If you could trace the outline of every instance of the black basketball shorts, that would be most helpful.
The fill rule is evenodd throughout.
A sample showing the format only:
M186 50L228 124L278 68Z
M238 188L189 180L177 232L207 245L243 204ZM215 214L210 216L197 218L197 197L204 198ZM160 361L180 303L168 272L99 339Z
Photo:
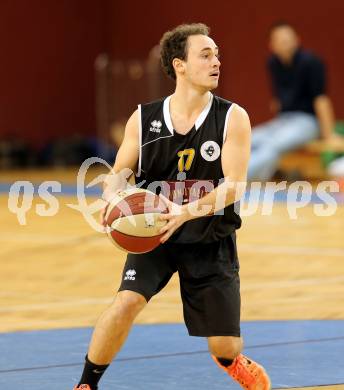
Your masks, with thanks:
M144 254L129 254L124 268L122 281L119 291L128 290L134 291L144 296L147 302L165 286L176 271L179 275L181 295L183 306L184 319L190 335L206 337L213 336L240 336L240 291L239 268L236 246L235 233L219 241L208 244L178 244L166 243L161 245L154 250Z

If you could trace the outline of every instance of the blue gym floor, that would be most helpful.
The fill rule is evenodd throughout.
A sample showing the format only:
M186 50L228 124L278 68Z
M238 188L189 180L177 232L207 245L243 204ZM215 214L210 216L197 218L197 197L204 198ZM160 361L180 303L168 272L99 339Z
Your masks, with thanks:
M134 327L124 348L116 360L103 377L101 389L108 390L208 390L240 389L240 387L230 380L225 373L218 369L207 353L206 340L202 338L189 337L183 324L167 324L165 325L138 325ZM246 322L241 325L245 342L245 353L263 364L270 374L274 389L313 386L344 384L344 320L327 320L325 321L270 321ZM78 381L92 330L88 328L76 329L6 333L0 334L0 390L26 389L35 390L69 390Z

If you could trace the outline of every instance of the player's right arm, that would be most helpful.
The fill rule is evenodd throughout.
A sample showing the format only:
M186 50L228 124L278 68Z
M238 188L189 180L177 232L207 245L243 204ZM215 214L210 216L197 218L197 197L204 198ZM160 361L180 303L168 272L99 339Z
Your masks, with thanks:
M130 169L134 172L137 167L139 155L139 119L138 110L136 110L131 116L128 121L125 128L125 132L123 141L118 151L112 173L118 173L124 169Z
M139 120L138 109L131 116L126 124L124 138L117 154L114 166L104 181L103 194L103 199L109 202L115 193L126 188L130 178L137 169L139 154ZM101 213L101 217L102 223L106 210L106 206Z

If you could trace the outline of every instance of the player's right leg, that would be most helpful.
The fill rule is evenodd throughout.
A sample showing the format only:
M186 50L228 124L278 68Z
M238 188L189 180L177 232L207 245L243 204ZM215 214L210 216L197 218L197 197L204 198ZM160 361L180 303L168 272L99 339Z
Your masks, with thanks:
M141 255L129 254L124 268L122 282L115 300L113 304L102 314L97 323L93 334L85 364L84 371L78 386L75 390L79 389L88 390L96 390L99 381L102 375L112 360L122 347L128 335L134 320L141 310L146 306L147 302L165 286L175 271L168 258L164 246L160 246L152 251Z
M98 320L94 330L86 359L84 370L79 385L73 389L95 390L102 375L113 359L120 350L126 340L134 320L141 310L146 306L147 302L144 296L133 291L124 290L118 293L112 305L104 311Z
M142 309L146 306L147 302L143 296L133 291L120 291L117 295L113 304L106 310L103 313L98 320L92 337L89 349L88 356L91 361L101 365L109 364L125 342L134 320Z

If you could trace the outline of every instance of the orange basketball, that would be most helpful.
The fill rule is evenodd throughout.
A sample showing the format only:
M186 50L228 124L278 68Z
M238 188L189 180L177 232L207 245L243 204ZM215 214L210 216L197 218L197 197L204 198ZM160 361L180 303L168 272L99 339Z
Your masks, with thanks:
M167 222L158 220L160 213L168 213L168 208L161 198L152 192L147 190L134 188L122 191L115 195L108 207L105 217L105 226L108 227L107 233L112 243L124 251L132 253L143 253L151 251L159 245L162 234L158 232Z

